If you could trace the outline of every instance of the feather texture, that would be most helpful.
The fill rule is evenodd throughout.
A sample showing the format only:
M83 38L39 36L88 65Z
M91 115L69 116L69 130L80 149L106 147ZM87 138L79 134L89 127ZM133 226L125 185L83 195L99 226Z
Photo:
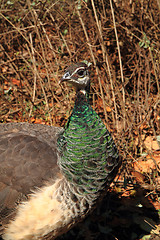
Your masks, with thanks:
M81 188L81 194L91 194L93 198L97 198L100 193L112 180L114 176L113 172L117 167L119 163L118 159L119 159L118 151L109 132L108 131L102 121L97 114L92 108L89 103L87 96L80 92L78 92L74 108L72 113L69 119L65 130L61 137L58 140L62 153L60 160L60 167L64 173L68 181L77 187Z
M0 124L0 233L4 240L27 240L54 239L58 236L67 231L74 225L81 220L93 209L103 196L116 175L121 162L119 156L118 151L110 134L100 118L90 105L88 99L90 82L87 65L83 63L78 63L70 66L66 71L61 81L67 81L71 83L75 86L77 91L75 105L66 125L65 129L40 125L36 125L24 123L4 124Z

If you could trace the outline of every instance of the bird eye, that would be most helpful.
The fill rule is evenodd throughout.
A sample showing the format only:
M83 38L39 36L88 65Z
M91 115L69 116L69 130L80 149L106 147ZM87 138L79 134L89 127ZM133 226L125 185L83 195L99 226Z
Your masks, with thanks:
M86 71L82 70L80 70L77 72L80 77L83 77L85 75Z

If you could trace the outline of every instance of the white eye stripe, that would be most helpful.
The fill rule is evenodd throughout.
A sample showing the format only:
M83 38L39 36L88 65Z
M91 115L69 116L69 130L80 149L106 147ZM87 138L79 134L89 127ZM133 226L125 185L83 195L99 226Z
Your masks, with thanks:
M84 70L85 72L85 68L83 67L78 67L80 68L76 68L76 70L72 73L71 77L72 76L80 70Z

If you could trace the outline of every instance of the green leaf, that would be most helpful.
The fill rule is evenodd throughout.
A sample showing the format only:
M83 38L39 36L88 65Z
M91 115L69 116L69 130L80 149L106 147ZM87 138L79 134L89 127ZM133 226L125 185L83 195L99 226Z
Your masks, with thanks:
M68 32L68 29L65 29L63 33L65 36Z
M156 137L159 144L160 142L160 135Z

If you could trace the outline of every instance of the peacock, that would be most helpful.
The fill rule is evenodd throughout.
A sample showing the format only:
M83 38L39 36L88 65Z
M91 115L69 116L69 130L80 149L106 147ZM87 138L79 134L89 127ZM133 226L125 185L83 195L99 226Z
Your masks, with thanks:
M87 64L82 62L72 64L67 68L61 80L72 84L76 90L75 105L64 129L63 128L37 124L21 123L12 123L0 124L0 236L5 240L28 240L53 239L66 232L77 223L85 218L96 206L106 193L108 187L115 177L121 164L119 154L111 135L96 112L93 109L89 103L89 99L90 81Z

